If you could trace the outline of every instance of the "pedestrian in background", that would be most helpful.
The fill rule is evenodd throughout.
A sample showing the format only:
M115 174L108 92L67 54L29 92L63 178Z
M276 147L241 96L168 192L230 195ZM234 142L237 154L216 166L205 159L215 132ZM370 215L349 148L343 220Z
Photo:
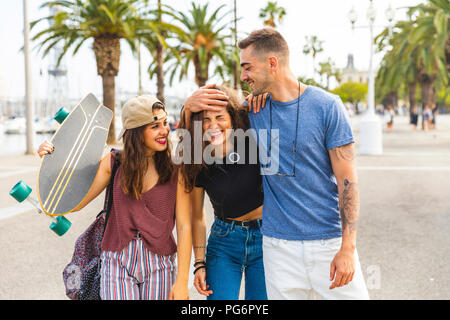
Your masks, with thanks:
M391 132L392 130L394 119L395 112L394 111L392 105L389 105L387 109L386 115L385 116L387 120L387 128L388 132Z
M410 115L411 119L410 123L412 124L413 128L414 132L415 131L417 130L418 116L418 110L417 106L414 106L412 110Z
M438 106L434 103L432 109L432 116L431 125L431 129L436 129L436 119L439 112L439 110Z
M424 131L428 131L431 125L431 121L433 116L432 114L431 107L429 104L426 104L422 114L423 121L422 122L422 128Z

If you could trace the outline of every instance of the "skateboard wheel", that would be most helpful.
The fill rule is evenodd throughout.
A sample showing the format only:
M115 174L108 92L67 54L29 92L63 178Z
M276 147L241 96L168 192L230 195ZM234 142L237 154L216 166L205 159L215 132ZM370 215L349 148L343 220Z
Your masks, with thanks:
M62 216L57 216L56 218L56 222L52 222L52 223L49 228L53 231L59 236L61 236L65 234L70 228L72 224L69 220Z
M61 124L66 118L69 114L69 112L63 107L62 106L56 114L55 114L54 118L57 122Z
M23 201L29 196L32 191L32 189L25 183L21 180L9 191L9 193L10 195L15 198L18 202L22 202Z

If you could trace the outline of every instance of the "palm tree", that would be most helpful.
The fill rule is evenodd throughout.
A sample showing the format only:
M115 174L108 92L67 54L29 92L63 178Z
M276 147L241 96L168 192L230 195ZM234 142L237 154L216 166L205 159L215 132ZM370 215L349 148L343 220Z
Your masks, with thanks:
M233 24L234 22L233 32L234 48L237 53L238 43L238 38L237 23L238 19L237 14L237 0L233 0L233 11L234 15ZM233 86L236 91L238 88L238 83L240 83L239 70L239 59L240 61L239 55L237 55L238 59L233 59Z
M441 53L445 61L447 71L450 71L450 2L447 0L428 0L429 4L420 4L414 7L410 7L408 14L410 15L418 14L417 21L417 26L414 37L418 40L425 40L431 44L431 43L443 49Z
M326 79L326 89L329 89L330 81L331 78L334 77L338 83L340 80L340 72L338 68L336 68L335 63L330 59L332 58L328 58L327 60L323 62L319 62L319 68L318 72L321 77L321 79L324 75Z
M409 20L398 22L394 27L392 38L387 38L388 30L384 30L376 39L379 49L389 49L383 60L381 71L379 77L379 84L388 88L392 88L406 82L409 95L410 107L414 106L416 93L416 82L420 84L421 88L422 106L434 103L436 86L443 87L448 86L448 75L446 63L446 46L448 42L450 11L448 1L430 0L429 4L412 7L408 10Z
M236 71L236 66L239 66L240 57L239 56L238 48L233 46L227 46L225 50L225 60L220 64L216 65L213 74L219 76L226 85L233 86L236 90L238 87L239 83L242 89L242 84L239 79L239 74L235 74L239 71Z
M42 4L41 8L59 6L60 10L56 15L41 18L31 23L32 27L44 19L52 22L50 27L36 34L32 40L40 40L39 47L44 50L43 54L44 58L56 44L63 43L63 48L58 64L69 49L73 48L72 54L75 55L87 40L93 40L93 48L97 64L97 73L102 77L103 91L103 104L115 112L115 78L119 71L119 64L121 52L120 42L123 38L134 52L136 48L136 40L152 34L156 35L160 41L164 42L156 23L142 16L145 8L141 0L67 0L63 1L49 1ZM113 118L108 135L107 144L116 144L115 126Z
M380 100L389 100L389 97L396 97L397 93L401 88L405 88L408 92L408 98L410 106L410 111L416 105L416 86L418 81L419 69L417 62L417 48L411 51L408 36L412 32L413 24L409 21L400 21L395 25L391 37L388 28L387 28L375 38L375 42L378 46L378 50L381 51L389 49L384 56L377 74L376 80L377 94ZM388 101L392 104L392 101Z
M269 26L275 28L276 26L276 20L278 20L278 24L282 22L283 18L286 14L286 10L282 7L278 6L276 1L273 2L269 1L266 6L265 8L260 9L260 12L259 17L263 19L264 19L264 25Z
M423 106L434 103L436 87L436 83L446 87L448 84L448 72L450 69L450 63L449 59L450 53L450 5L448 1L444 0L429 0L429 4L421 4L410 8L408 12L409 16L414 16L414 29L409 36L409 47L411 52L416 48L420 48L417 52L416 60L419 67L419 80L422 90L422 102Z
M148 68L149 76L151 80L156 74L157 88L157 98L164 103L165 101L164 93L165 85L164 78L165 80L164 64L167 51L171 51L173 55L178 56L178 54L173 50L177 49L167 44L167 42L160 41L158 33L150 33L143 38L142 41L144 45L149 51L153 58L153 59ZM176 38L183 35L184 31L178 27L172 24L163 21L163 15L173 15L174 9L166 5L163 7L161 0L158 0L156 10L151 10L148 12L149 18L157 23L160 30L160 34L163 38L168 39Z
M306 56L310 54L311 54L313 62L312 61L314 71L315 69L315 59L318 53L322 52L323 50L323 41L319 40L317 36L314 35L309 37L307 35L305 38L306 43L303 48L303 52Z
M160 101L164 103L164 72L163 68L164 52L164 48L160 42L161 41L152 41L152 44L154 44L156 48L156 58L157 66L156 70L157 80L157 96L160 100ZM158 10L157 14L158 22L162 23L162 19L161 0L158 0ZM165 32L161 35L166 36Z
M234 89L236 90L240 87L243 92L249 92L248 86L246 82L240 82L240 59L238 45L238 36L237 23L241 18L237 16L237 0L233 0L233 27L231 28L233 45L226 48L227 52L226 54L227 58L225 63L217 65L214 71L214 75L217 75L221 77L221 79L231 87L231 82ZM230 76L232 76L232 81L230 81Z
M217 64L226 64L229 59L227 55L229 51L229 46L225 42L231 35L224 35L223 31L228 27L228 23L218 25L227 15L218 16L224 6L221 6L208 15L208 4L201 6L193 2L188 14L181 12L174 13L173 16L181 25L183 33L178 35L180 43L173 52L169 52L165 61L171 61L172 63L167 70L171 72L170 83L172 83L175 74L179 72L180 80L187 76L190 64L194 64L195 74L195 82L199 87L205 85L209 77L209 66L214 59Z

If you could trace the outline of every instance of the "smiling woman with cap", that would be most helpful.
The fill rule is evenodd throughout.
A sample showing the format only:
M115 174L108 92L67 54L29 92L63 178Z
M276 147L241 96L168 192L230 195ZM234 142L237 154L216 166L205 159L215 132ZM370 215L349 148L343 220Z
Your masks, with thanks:
M99 195L109 185L114 159L121 160L113 182L113 202L102 243L101 264L101 282L100 295L103 300L154 299L189 299L188 276L192 245L189 194L185 192L183 177L173 165L168 137L170 131L164 106L155 96L143 95L131 99L123 106L122 117L123 128L119 135L119 139L123 139L124 151L113 150L102 159L91 189L77 210L81 209ZM45 142L38 148L38 153L41 157L53 151L53 147L50 142ZM178 245L176 244L172 232L176 223ZM178 271L175 261L177 256Z

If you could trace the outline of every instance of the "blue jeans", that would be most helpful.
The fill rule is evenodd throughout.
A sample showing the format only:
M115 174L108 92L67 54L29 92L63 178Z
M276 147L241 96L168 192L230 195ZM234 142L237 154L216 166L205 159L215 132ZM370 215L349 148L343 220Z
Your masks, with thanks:
M262 235L259 229L239 226L233 223L228 223L215 218L208 241L206 255L206 281L213 293L206 298L209 300L238 300L242 276L243 272L245 275L245 300L267 300L262 253Z

